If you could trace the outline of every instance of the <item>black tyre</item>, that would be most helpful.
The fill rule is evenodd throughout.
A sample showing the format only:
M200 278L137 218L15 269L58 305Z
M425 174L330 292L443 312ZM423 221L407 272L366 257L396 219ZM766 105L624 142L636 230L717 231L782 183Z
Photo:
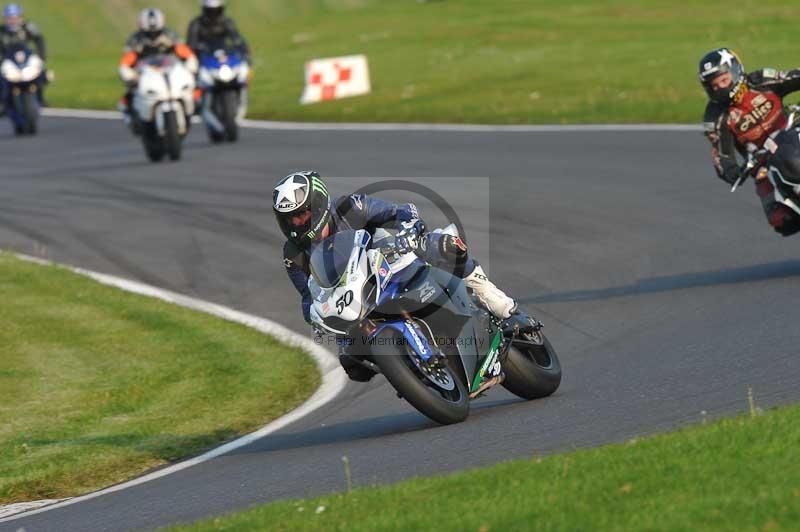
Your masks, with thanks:
M238 112L239 102L239 96L236 90L225 90L220 95L222 102L222 113L221 117L225 130L225 139L229 142L237 142L239 135L239 130L236 118Z
M24 118L25 124L23 129L25 134L34 135L37 133L38 127L39 106L36 94L28 92L21 95L21 113Z
M424 415L441 424L453 424L463 421L469 414L469 396L465 385L449 367L442 369L444 386L435 385L433 378L425 376L410 358L411 348L395 330L386 329L380 333L373 349L373 358L386 378L399 394Z
M503 386L512 393L522 398L530 400L548 396L554 393L560 385L562 372L558 356L549 341L540 331L527 336L524 340L531 342L526 344L516 344L511 347L503 364L503 370L506 376Z
M208 127L207 130L210 141L214 144L218 144L224 141L225 137L224 133L217 132L210 127Z
M142 136L145 151L151 162L160 162L164 157L166 152L163 139L157 134L154 126L148 124Z
M171 160L176 161L181 158L182 146L182 140L178 130L177 117L174 111L165 114L164 120L165 124L165 134L164 141L166 145L166 150Z

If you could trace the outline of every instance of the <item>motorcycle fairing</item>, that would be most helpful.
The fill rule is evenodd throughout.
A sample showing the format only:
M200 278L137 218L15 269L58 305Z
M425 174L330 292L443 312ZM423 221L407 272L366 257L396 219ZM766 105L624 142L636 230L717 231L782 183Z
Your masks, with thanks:
M236 52L229 52L221 49L211 54L201 54L200 61L200 70L198 76L199 85L205 90L213 89L219 83L223 85L227 85L234 84L242 86L247 84L250 70L249 65L245 62L240 54Z
M489 350L480 369L475 375L471 385L470 392L476 391L480 386L482 380L488 372L492 377L500 374L501 370L501 366L498 360L499 354L499 349L502 337L501 331L497 330Z
M140 120L144 122L153 123L160 136L164 136L164 113L175 112L180 135L185 135L188 129L188 122L186 118L194 113L194 102L192 94L195 86L194 78L188 70L178 59L171 56L155 56L139 63L137 67L140 71L137 89L134 94L133 105Z
M432 330L436 330L455 340L455 350L461 362L468 386L480 372L479 367L492 352L491 346L497 339L497 329L486 314L477 310L468 293L462 279L448 272L419 261L414 267L404 269L403 274L408 278L407 282L398 287L399 291L398 297L393 301L379 304L375 311L398 315L405 311L417 319L425 322ZM396 278L391 281L390 286L396 282ZM493 361L488 367L495 365Z
M364 313L369 311L374 306L364 299L369 296L369 292L365 290L365 286L372 276L371 270L368 264L368 255L365 249L370 240L370 234L362 229L354 233L354 244L345 270L338 284L329 288L321 288L312 275L309 281L309 288L315 301L314 305L316 310L322 318L335 318L344 322L355 322L363 318ZM346 334L345 329L338 329L325 325L334 334Z
M314 301L313 305L326 329L337 334L346 334L349 327L371 314L375 325L367 339L372 340L388 327L399 333L415 353L414 362L427 360L439 347L439 339L430 337L431 331L456 341L444 353L460 360L467 386L474 388L474 382L480 383L487 373L495 374L502 335L487 313L477 309L461 278L423 262L413 252L387 258L377 249L366 249L370 241L369 233L361 229L353 232L353 245L344 273L338 282L330 279L335 286L322 289L312 275L309 285Z
M27 47L19 47L6 51L5 57L0 62L0 78L10 85L7 96L6 106L7 114L16 127L20 128L26 126L26 119L22 111L24 94L38 92L39 88L38 84L44 73L44 64L40 57ZM38 115L38 98L31 103L37 107L35 113Z
M0 65L0 74L9 84L23 84L32 83L38 80L43 74L43 63L41 59L29 49L20 49L12 53L8 52Z
M384 330L389 328L401 333L407 342L412 348L417 356L425 362L433 355L433 350L426 336L419 327L411 320L396 320L394 321L388 321L380 322L374 330L369 334L368 341L373 342L378 335Z

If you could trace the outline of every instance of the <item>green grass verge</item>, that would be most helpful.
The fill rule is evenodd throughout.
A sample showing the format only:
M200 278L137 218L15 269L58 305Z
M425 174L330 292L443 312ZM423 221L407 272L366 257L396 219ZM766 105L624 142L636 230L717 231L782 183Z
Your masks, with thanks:
M306 500L280 502L173 530L179 531L280 530L337 530L341 531L402 530L472 531L543 530L738 530L797 530L800 514L800 406L770 411L759 417L741 417L617 445L502 464L448 476L412 480L388 487L359 489L352 492Z
M0 452L0 503L73 496L127 479L146 470L200 452L259 427L302 403L321 382L312 358L247 327L162 302L103 286L60 267L32 265L0 252Z
M256 76L252 92L250 117L287 120L521 123L700 122L705 98L696 78L697 63L703 53L722 44L738 50L747 67L793 68L800 65L795 38L800 12L786 0L746 0L736 3L714 0L704 2L647 0L635 1L539 1L449 0L422 2L407 0L236 0L229 7L255 51ZM112 108L122 92L115 71L125 37L133 29L136 10L153 2L126 0L28 0L25 4L31 18L39 22L51 40L52 62L58 76L49 94L55 106ZM308 106L299 105L306 59L364 52L369 57L374 91L370 96ZM196 0L162 2L170 23L182 33L198 6Z

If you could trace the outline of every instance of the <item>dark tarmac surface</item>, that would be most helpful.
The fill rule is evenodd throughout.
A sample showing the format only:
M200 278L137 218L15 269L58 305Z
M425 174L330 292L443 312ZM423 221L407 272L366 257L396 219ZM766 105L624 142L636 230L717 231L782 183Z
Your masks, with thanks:
M227 512L270 500L316 495L345 488L341 456L349 456L356 484L389 483L413 476L449 472L521 457L609 443L699 422L703 411L713 418L746 410L748 386L763 409L800 398L799 334L793 311L800 295L800 238L783 239L770 231L749 182L735 195L713 175L704 138L697 132L583 132L529 133L244 131L240 144L211 147L198 127L187 140L183 162L152 165L119 121L45 118L38 138L18 140L0 132L0 247L152 284L263 316L306 333L297 295L283 272L280 236L271 213L271 186L291 170L313 168L328 176L331 192L344 194L383 178L402 178L426 185L445 197L461 216L473 251L493 279L543 321L565 369L561 389L551 398L526 403L497 388L474 404L470 419L458 426L438 427L398 399L381 376L368 385L351 384L338 399L305 419L247 447L171 476L89 501L0 524L0 530L114 530L147 529ZM418 196L396 193L386 196L414 200L431 226L441 222L428 202Z

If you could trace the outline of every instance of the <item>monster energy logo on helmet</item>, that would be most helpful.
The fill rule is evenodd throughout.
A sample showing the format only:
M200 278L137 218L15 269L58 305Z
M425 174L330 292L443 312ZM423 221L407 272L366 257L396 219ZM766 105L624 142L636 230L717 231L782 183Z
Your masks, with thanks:
M312 189L322 193L328 196L328 191L324 182L314 173L311 173L311 179Z

